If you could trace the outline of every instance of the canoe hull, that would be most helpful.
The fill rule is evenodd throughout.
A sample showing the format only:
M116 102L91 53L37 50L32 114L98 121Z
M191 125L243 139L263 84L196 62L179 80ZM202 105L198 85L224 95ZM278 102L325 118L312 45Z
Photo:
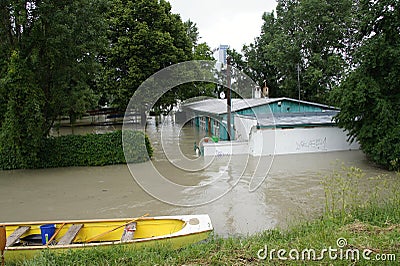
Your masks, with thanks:
M15 223L4 224L7 229L7 237L18 227L22 225L31 227L30 232L20 237L40 234L39 225L51 223L56 224L56 231L60 228L58 236L55 239L55 243L64 235L72 224L84 224L83 228L76 237L73 243L65 245L55 245L13 246L7 247L4 254L6 261L29 259L44 250L48 250L56 252L62 252L68 250L79 250L91 248L108 248L114 246L119 246L125 249L135 249L150 246L167 246L175 249L207 239L211 233L213 229L209 215L186 215L182 216L163 216L159 217L143 218L136 220L137 226L133 239L128 241L122 242L120 239L123 233L125 224L132 220L132 218L122 219L87 220L63 221L51 221ZM94 237L106 233L103 237L97 238L95 242L86 243L85 241ZM118 227L119 228L110 232L109 231Z

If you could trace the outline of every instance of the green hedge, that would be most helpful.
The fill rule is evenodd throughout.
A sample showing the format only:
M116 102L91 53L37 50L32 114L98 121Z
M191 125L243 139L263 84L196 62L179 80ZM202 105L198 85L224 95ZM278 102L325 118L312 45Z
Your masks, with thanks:
M147 161L152 155L153 151L149 139L144 133L136 131L124 131L124 134L121 130L103 134L71 135L56 137L51 137L43 140L42 148L34 165L29 165L28 168L47 168L58 167L81 166L99 166L115 164L130 163L138 163ZM6 154L1 154L0 165L0 169L10 169L25 168L15 164L11 157ZM122 135L124 135L124 140L125 144L122 143ZM126 152L127 160L125 159L124 148Z

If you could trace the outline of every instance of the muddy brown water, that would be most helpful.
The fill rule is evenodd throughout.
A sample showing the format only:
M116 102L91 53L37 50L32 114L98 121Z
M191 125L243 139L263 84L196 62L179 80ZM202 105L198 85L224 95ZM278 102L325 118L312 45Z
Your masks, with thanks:
M277 227L284 227L293 222L318 216L323 211L324 197L321 182L323 176L331 172L340 162L360 168L369 175L388 174L389 183L394 180L393 174L372 166L361 151L352 151L276 156L272 158L245 158L238 156L227 158L218 158L202 171L185 171L170 162L175 159L167 158L162 148L175 147L172 152L180 152L198 164L204 163L204 159L196 157L193 146L203 135L190 126L180 127L169 116L166 120L149 118L148 133L155 149L153 161L132 166L134 172L144 176L152 176L152 172L146 172L151 168L156 169L172 182L184 186L196 186L209 183L210 191L185 189L180 195L176 195L176 201L188 206L178 206L157 198L144 191L134 178L126 165L118 165L99 167L81 167L29 170L0 171L0 222L23 221L133 217L148 213L152 216L208 213L211 217L216 234L224 236L231 235L246 235ZM260 162L272 167L268 175L259 188L253 192L248 191L255 165ZM229 187L229 192L220 198L209 203L198 204L212 193L220 194ZM75 128L75 133L108 131L116 127L91 128ZM161 186L158 178L148 178L149 186L157 188ZM175 195L166 191L166 197L173 202ZM61 128L61 134L67 134L69 129ZM245 161L246 168L242 169ZM164 133L162 142L160 137ZM241 179L236 177L242 174Z

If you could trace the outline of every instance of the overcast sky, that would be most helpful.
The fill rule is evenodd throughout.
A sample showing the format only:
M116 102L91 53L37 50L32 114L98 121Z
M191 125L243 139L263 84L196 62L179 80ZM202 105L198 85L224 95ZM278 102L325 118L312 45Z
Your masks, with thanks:
M249 44L253 42L254 38L260 35L262 23L262 14L265 12L270 12L275 9L277 4L276 0L168 0L171 4L172 8L172 12L180 14L183 21L190 20L197 24L201 38L199 42L206 42L212 49L216 48L221 44L228 44L232 48L241 51L243 44Z

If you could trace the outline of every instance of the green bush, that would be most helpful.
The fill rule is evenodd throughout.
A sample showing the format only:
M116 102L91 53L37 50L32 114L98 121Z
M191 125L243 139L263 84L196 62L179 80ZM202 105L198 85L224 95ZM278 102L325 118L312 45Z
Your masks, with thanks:
M58 167L81 166L99 166L115 164L130 163L138 163L148 161L152 156L153 151L149 139L144 133L136 131L115 131L110 133L102 134L71 135L56 137L51 137L44 140L38 155L39 160L33 164L26 166L16 164L12 157L3 151L0 160L0 169L6 169L29 168L47 168ZM122 135L124 135L124 140L127 145L123 145L122 140ZM125 159L124 150L127 156Z

